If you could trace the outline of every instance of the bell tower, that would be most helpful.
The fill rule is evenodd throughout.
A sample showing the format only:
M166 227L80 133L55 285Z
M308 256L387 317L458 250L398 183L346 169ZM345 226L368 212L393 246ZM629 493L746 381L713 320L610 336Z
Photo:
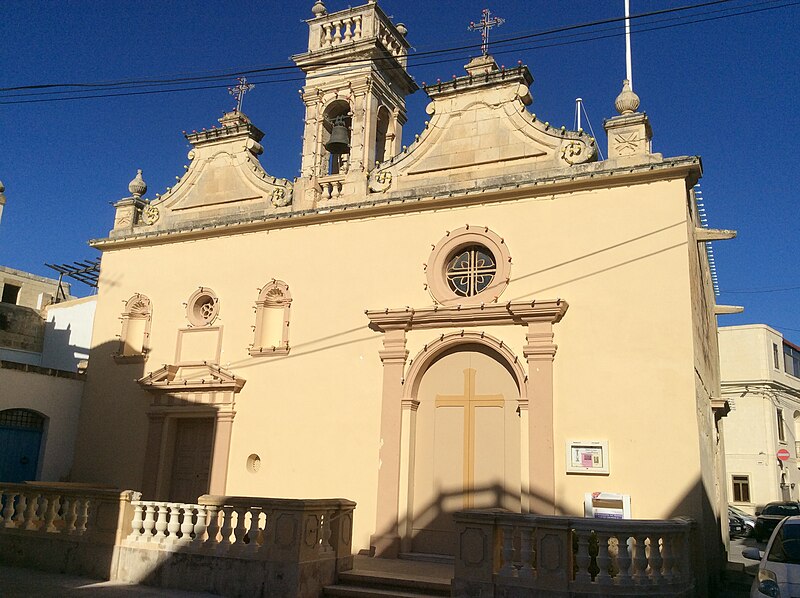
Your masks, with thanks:
M305 85L300 92L306 108L300 180L305 183L302 197L295 197L307 208L330 203L349 203L367 195L367 173L377 164L400 152L402 126L406 121L405 96L419 88L406 70L409 45L405 38L407 31L402 24L394 25L374 0L365 5L329 14L321 0L317 0L312 9L314 17L308 21L309 29L308 52L291 57L306 75Z

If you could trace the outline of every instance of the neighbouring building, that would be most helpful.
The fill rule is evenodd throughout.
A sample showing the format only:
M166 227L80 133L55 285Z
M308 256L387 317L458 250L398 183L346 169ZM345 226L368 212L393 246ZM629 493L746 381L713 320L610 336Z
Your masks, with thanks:
M723 397L728 401L731 411L725 421L725 452L729 501L750 512L770 501L800 500L800 470L798 470L800 446L800 348L783 337L780 332L764 324L720 327L719 340Z
M406 552L452 554L456 542L451 514L465 508L500 507L519 512L583 515L587 493L608 492L629 496L631 517L657 520L681 515L696 518L704 556L697 566L712 573L722 568L724 539L718 523L725 503L723 459L715 420L721 413L715 301L704 243L734 234L701 228L693 188L703 172L698 156L665 157L651 150L651 125L627 83L614 103L619 114L606 120L608 159L598 162L597 141L584 132L555 128L529 111L532 76L527 67L500 68L489 55L472 59L461 77L426 87L429 119L402 145L406 96L419 88L406 69L407 29L393 23L374 2L329 14L318 0L309 23L309 46L293 59L308 77L300 97L306 114L299 178L274 178L259 158L265 147L285 148L286 140L268 138L241 111L228 112L217 126L188 134L190 165L175 186L149 200L141 170L129 186L130 195L118 201L109 237L91 241L102 254L97 310L72 480L141 490L145 498L194 503L201 494L286 497L345 497L357 501L353 547L384 557Z
M38 481L63 481L70 476L85 376L83 372L88 358L96 297L76 298L70 296L68 283L0 266L0 420L0 482ZM55 304L55 297L67 297Z

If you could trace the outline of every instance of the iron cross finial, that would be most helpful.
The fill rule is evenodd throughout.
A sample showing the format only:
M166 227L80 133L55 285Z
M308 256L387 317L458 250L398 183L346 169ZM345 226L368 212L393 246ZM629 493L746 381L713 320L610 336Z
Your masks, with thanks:
M245 77L238 77L238 85L228 89L229 93L236 98L236 103L235 112L241 112L244 94L254 88L256 84L248 84Z
M482 20L477 23L471 21L468 30L473 31L481 30L482 40L482 52L484 56L488 56L489 40L489 30L494 27L502 25L505 21L505 19L498 17L491 17L490 9L483 9L482 14Z

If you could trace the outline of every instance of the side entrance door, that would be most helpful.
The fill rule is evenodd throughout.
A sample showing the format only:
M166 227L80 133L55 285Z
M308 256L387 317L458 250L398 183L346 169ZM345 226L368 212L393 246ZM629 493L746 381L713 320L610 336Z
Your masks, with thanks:
M209 487L211 458L214 440L214 428L215 420L211 418L179 418L176 422L174 451L173 456L169 500L174 502L195 503L199 496L208 493Z
M35 480L38 472L39 456L43 437L44 419L41 415L33 411L24 409L0 410L0 481L16 483Z

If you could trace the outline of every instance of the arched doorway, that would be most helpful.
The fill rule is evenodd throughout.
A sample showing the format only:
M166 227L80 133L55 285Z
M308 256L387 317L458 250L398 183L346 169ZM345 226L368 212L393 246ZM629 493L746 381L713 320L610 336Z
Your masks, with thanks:
M45 422L45 417L34 411L26 409L10 409L0 411L0 481L14 483L35 480L38 472L39 458Z
M482 344L466 343L451 347L438 354L421 375L416 390L418 405L414 443L413 485L410 493L411 551L420 553L453 555L455 548L453 513L462 509L500 507L513 511L520 511L520 423L518 410L520 391L515 375L507 361L496 351Z

